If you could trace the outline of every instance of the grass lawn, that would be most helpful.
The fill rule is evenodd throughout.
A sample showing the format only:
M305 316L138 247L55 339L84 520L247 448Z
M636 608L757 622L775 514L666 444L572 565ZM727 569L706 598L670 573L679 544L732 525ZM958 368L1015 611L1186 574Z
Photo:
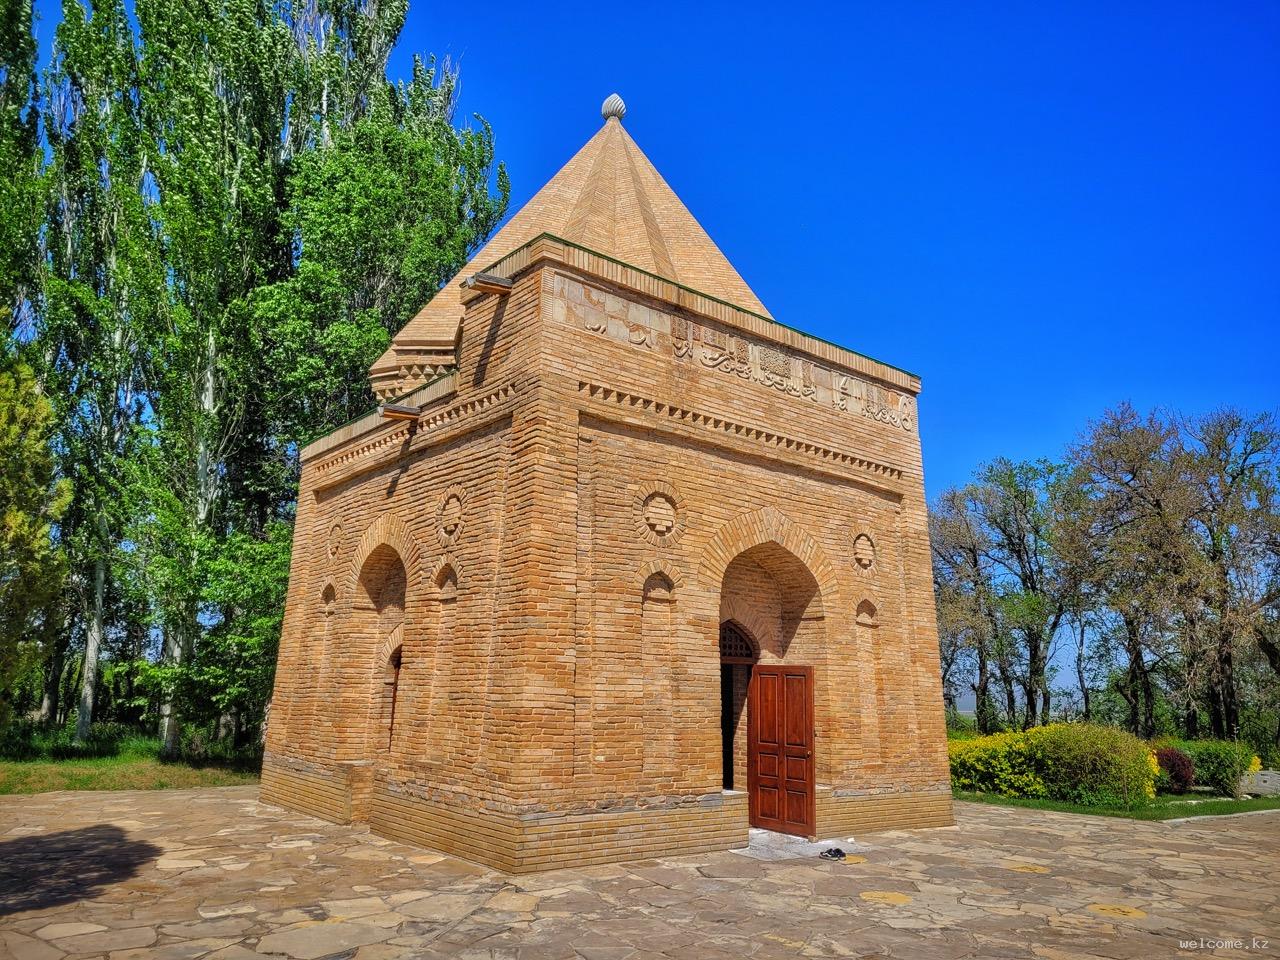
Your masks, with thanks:
M256 765L245 758L225 757L214 760L162 760L160 739L133 734L91 737L89 743L78 747L68 742L66 731L55 731L7 745L9 755L0 759L0 795L39 793L60 790L121 790L183 788L248 784L257 782Z
M0 761L0 795L37 793L58 790L121 790L181 788L246 784L258 782L256 775L222 767L200 767L181 762L163 762L154 757L125 755L90 759L18 761Z
M1184 817L1220 815L1265 810L1280 810L1280 797L1269 797L1236 800L1227 798L1205 799L1161 794L1145 806L1131 810L1115 807L1094 807L1044 799L1012 798L994 794L955 790L953 795L958 801L973 802L1063 812L1146 820L1165 820Z

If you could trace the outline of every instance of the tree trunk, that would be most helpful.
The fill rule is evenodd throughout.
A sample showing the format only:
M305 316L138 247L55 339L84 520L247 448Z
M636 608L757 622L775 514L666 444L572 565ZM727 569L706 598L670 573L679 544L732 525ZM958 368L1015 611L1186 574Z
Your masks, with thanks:
M1220 627L1217 651L1216 680L1218 684L1222 717L1222 737L1231 740L1239 739L1239 704L1234 675L1233 638L1231 631Z
M69 718L71 709L76 702L76 691L79 685L81 672L83 667L83 657L72 658L64 669L64 674L60 682L60 711L57 723L59 727L63 726Z
M1156 727L1154 712L1156 697L1150 670L1146 667L1145 662L1141 661L1143 665L1140 674L1142 686L1144 708L1143 715L1143 730L1140 735L1143 740L1151 739L1155 735Z
M104 629L104 603L106 572L106 559L100 555L95 558L93 565L93 592L86 633L86 643L75 737L77 743L84 743L89 735L92 719L99 653Z
M1117 689L1126 703L1129 715L1127 727L1130 732L1136 735L1139 729L1139 708L1137 700L1137 688L1134 664L1131 658L1128 666L1125 679L1117 685Z
M1152 680L1143 653L1141 626L1136 617L1123 615L1125 649L1128 660L1128 665L1126 685L1128 689L1126 700L1130 709L1130 731L1140 738L1147 739L1154 735L1154 709L1155 695Z
M1037 723L1038 707L1038 692L1029 679L1022 679L1019 685L1021 689L1024 708L1022 720L1022 729L1029 729Z
M1005 697L1008 720L1010 727L1016 726L1018 722L1017 697L1014 677L1004 666L998 662L998 672L1000 681Z
M176 689L171 691L160 707L160 735L162 742L162 755L168 758L178 757L180 745L178 712L176 707L177 693ZM172 627L167 627L164 632L163 642L164 660L175 668L183 663L183 644L178 638L178 630Z
M1276 675L1280 677L1280 644L1268 631L1268 625L1260 621L1254 626L1254 634L1259 648L1263 653L1271 669Z
M1028 729L1039 724L1039 714L1040 698L1044 688L1046 666L1043 660L1043 647L1039 635L1029 633L1027 637L1027 675L1024 692L1026 714L1024 720L1024 728Z
M67 628L64 622L55 633L49 658L45 665L41 704L38 717L42 726L50 726L58 724L61 705L61 687L66 658L67 638Z
M1091 706L1090 691L1086 676L1086 632L1084 622L1082 618L1078 625L1078 633L1076 657L1075 664L1078 684L1082 699L1082 718L1086 723L1091 721Z
M210 423L216 423L218 410L216 369L218 362L217 344L211 325L205 335L203 362L200 369L196 402L200 415L196 429L195 478L195 499L190 516L192 544L196 543L211 522L219 491L219 466L214 447L210 440ZM191 658L200 629L198 603L190 598L178 625L168 630L166 636L166 659L175 666L180 666ZM180 720L176 692L161 707L161 730L164 756L174 757L179 753ZM193 564L198 560L192 557Z
M993 732L995 727L990 690L990 666L987 659L985 644L979 643L976 648L977 652L977 681L973 688L976 696L975 711L975 720L979 733L986 734Z
M1225 725L1221 699L1221 692L1215 679L1209 686L1206 699L1208 700L1210 728L1212 736L1219 739L1225 739Z

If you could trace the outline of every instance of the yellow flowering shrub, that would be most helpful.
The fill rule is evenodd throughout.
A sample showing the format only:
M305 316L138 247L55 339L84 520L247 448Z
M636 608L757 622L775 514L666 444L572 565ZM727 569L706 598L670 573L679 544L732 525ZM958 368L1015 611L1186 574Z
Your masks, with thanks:
M1137 806L1155 797L1155 782L1159 767L1154 755L1144 742L1119 729L1088 724L1054 724L1025 731L1002 733L948 744L953 785L956 789L992 792L1015 797L1048 798L1090 805Z
M1025 735L1020 732L1006 732L960 741L949 741L949 753L953 786L957 789L998 793L1009 796L1035 798L1047 796L1044 785L1035 774Z

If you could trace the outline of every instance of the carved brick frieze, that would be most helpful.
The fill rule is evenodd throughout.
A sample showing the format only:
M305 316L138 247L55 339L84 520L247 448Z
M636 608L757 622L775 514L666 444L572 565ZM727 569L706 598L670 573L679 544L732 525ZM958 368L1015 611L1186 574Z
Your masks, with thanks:
M916 428L916 400L911 394L796 356L791 351L673 313L641 305L564 275L557 275L553 284L557 317L592 333L665 355L680 363L690 363L775 389L785 394L909 431Z

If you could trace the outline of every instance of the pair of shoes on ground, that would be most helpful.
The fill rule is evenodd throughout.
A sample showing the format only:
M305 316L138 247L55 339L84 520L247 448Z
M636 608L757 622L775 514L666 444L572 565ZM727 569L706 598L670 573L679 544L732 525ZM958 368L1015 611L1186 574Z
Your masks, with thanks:
M835 861L844 861L846 856L845 852L841 848L833 847L820 852L819 857L826 860Z

